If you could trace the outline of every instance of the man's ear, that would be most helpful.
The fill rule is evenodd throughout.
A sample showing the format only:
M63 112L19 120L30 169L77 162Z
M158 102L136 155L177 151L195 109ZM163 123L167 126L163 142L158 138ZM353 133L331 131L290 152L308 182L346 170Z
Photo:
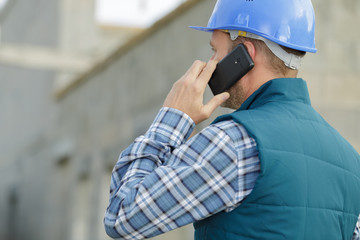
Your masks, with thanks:
M244 41L243 43L247 49L248 52L253 61L254 61L256 54L256 49L253 43L249 41Z

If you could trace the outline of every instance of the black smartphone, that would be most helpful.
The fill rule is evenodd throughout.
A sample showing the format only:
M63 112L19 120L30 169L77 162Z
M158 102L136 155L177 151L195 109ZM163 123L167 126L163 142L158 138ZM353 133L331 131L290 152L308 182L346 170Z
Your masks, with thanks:
M239 44L226 56L218 63L216 68L209 82L209 86L214 95L221 93L227 90L231 87L254 67L254 63L251 58L244 44Z

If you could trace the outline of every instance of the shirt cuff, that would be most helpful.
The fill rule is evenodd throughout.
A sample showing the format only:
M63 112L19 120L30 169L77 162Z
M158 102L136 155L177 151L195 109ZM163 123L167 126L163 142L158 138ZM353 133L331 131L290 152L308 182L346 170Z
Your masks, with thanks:
M160 110L154 121L150 127L148 133L154 138L158 141L165 143L169 143L172 147L176 147L180 145L186 141L189 137L193 130L195 126L194 121L186 114L179 110L172 108L164 107L160 109Z

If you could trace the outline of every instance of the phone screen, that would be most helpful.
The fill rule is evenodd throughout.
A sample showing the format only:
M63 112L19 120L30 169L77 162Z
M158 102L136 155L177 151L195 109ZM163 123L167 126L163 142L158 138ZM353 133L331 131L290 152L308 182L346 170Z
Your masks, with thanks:
M209 82L209 86L214 95L216 95L225 91L232 87L234 84L250 71L254 66L254 64L244 44L239 44L226 56L218 63L216 68Z

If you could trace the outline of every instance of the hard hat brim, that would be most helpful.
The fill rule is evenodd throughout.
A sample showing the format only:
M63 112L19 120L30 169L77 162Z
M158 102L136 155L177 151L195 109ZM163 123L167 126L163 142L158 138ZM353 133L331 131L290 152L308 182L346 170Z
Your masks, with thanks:
M210 28L206 27L194 26L190 26L188 27L196 30L207 32L211 32L215 30L215 29Z
M315 48L310 48L302 46L298 46L291 44L285 44L282 42L270 37L256 31L249 31L249 28L245 29L240 29L237 27L227 27L213 28L197 26L189 26L189 28L201 31L208 32L212 32L216 30L236 30L247 31L258 35L268 39L285 47L286 47L299 50L300 51L315 53L317 52L317 49Z

